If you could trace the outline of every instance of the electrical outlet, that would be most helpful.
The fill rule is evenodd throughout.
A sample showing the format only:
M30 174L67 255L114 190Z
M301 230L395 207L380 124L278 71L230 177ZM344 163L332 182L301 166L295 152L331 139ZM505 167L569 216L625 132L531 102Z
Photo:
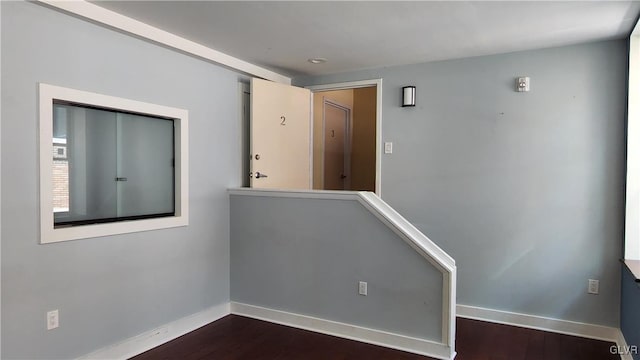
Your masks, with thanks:
M367 282L360 281L359 284L359 294L365 296L367 296Z
M59 312L57 309L47 312L46 316L47 320L47 330L51 330L59 327Z
M599 280L589 279L588 282L588 293L591 294L599 294Z

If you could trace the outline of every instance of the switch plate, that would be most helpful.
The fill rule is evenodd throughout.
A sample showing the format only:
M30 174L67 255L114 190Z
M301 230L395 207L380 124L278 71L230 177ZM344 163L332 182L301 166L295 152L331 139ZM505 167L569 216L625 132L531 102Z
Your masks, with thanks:
M591 294L599 294L599 280L589 279L588 282L588 293Z
M59 327L59 312L58 309L47 312L47 330L51 330Z
M360 281L359 284L359 294L365 296L367 296L367 282Z
M384 153L387 154L391 154L393 150L393 146L392 142L385 142L384 145Z
M516 90L519 92L529 92L530 90L530 78L528 77L518 77L516 80Z

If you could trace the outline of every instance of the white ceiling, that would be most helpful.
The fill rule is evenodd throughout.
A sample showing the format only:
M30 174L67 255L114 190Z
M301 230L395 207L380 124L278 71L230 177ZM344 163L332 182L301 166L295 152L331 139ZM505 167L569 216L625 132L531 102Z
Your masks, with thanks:
M284 2L276 1L254 2L236 1L100 1L96 4L238 58L276 71L288 76L327 74L354 70L501 53L566 45L628 36L640 12L640 2L636 1L526 1L497 2L485 1L434 1L430 2L402 1L381 2L377 1L339 2L317 1ZM327 64L312 65L306 60L314 57L328 58Z

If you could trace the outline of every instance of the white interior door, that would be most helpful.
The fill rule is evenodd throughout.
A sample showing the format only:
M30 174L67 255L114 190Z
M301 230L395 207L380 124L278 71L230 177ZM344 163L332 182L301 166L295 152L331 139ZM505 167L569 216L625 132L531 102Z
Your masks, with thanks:
M301 189L311 189L311 99L311 94L310 90L253 78L251 82L251 187L258 188Z

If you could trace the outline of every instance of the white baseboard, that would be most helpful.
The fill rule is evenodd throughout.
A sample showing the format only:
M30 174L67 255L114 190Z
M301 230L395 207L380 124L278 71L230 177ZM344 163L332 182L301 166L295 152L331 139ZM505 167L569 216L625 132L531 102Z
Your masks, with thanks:
M77 360L94 359L127 359L163 344L185 334L230 314L230 303L223 303L156 328L107 347L98 350L82 357Z
M618 335L619 329L611 327L563 320L530 315L497 310L464 305L457 305L457 316L459 317L522 327L582 337L615 342L618 340Z
M452 359L456 356L454 350L444 344L411 337L338 322L292 313L235 302L231 302L231 313L293 327L339 337L419 354L441 359Z
M78 360L95 359L127 359L158 346L219 319L231 313L293 327L396 349L442 359L454 359L456 353L445 344L348 324L246 304L232 302L218 305L164 325L78 358ZM615 342L619 349L628 348L622 332L616 328L496 310L457 304L457 316L460 317L584 337ZM621 354L621 360L634 360L630 354Z

